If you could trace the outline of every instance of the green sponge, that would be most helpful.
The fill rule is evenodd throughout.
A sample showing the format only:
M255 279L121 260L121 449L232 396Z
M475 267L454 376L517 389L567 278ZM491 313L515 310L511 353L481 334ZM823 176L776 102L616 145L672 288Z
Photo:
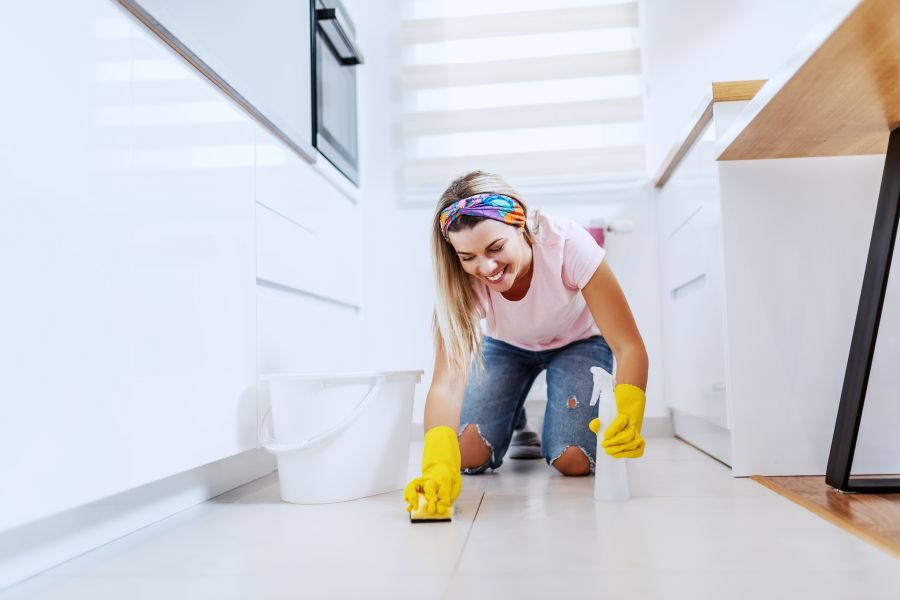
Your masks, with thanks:
M449 522L452 518L454 510L452 506L448 508L446 512L442 514L432 513L427 512L427 502L423 493L418 493L419 507L409 512L411 523L444 522Z

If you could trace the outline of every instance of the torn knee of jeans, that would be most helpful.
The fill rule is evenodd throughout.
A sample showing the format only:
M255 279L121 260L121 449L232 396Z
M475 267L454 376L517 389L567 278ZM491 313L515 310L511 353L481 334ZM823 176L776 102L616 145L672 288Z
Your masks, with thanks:
M577 396L573 395L569 397L567 401L567 405L569 409L574 409L577 407L578 403Z
M480 427L477 423L468 423L461 425L458 436L458 439L470 424L474 426L480 438L491 451L489 461L492 465L494 461L494 449L492 444L486 438L482 433Z
M589 472L593 473L595 469L595 460L585 448L581 446L577 445L571 445L563 448L554 458L549 461L549 464L552 466L569 448L576 447L586 456L589 462Z

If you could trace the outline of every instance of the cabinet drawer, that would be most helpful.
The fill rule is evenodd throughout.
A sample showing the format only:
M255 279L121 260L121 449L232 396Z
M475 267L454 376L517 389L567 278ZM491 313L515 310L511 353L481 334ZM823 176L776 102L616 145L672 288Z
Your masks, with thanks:
M349 306L301 294L287 293L260 284L257 288L257 324L258 369L260 373L282 372L337 371L345 370L360 363L361 334L360 311Z
M670 406L724 428L728 427L725 381L724 315L721 288L722 284L720 230L720 219L716 204L706 203L700 207L669 237L663 239L664 305L664 345L666 361L666 399Z
M334 229L323 227L317 231L294 222L265 206L257 204L256 230L257 234L257 278L305 292L358 307L360 299L359 283L361 279L358 242L359 236L351 220L338 222L343 232L340 243L335 243L336 233Z
M256 135L257 162L255 188L255 201L303 226L316 231L328 226L328 221L335 219L335 213L358 210L358 206L349 200L330 182L310 164L273 137L270 133L258 129Z
M663 241L665 269L666 276L665 290L673 294L677 294L680 288L689 284L705 274L707 270L708 246L706 239L711 234L706 229L704 223L705 215L702 207L678 230L669 238Z
M669 321L666 328L666 368L669 374L666 393L667 403L672 407L702 418L721 427L728 428L727 409L724 384L724 358L723 317L722 308L708 278L704 274L682 288L680 293L670 299L667 314Z
M711 142L700 141L691 151L673 176L662 189L658 198L660 233L665 237L670 236L681 227L706 203L718 201L719 193L717 168L714 157L714 148Z

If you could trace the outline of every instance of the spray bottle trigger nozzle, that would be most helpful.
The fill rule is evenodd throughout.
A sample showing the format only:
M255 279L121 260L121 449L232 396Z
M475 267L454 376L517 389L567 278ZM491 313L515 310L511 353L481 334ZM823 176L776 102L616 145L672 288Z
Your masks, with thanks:
M590 407L597 404L604 390L612 390L614 387L614 380L611 374L601 367L597 366L594 366L590 368L593 378L593 386L590 403Z

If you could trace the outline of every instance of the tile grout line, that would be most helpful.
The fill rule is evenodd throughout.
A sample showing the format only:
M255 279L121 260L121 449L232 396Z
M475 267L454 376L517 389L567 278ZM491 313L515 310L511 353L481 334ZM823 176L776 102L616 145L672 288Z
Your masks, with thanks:
M443 597L446 597L446 592L449 591L449 585L455 575L457 574L459 565L468 542L468 540L475 525L479 511L484 499L486 492L482 491L472 522L462 545L456 562L447 582L448 587Z

